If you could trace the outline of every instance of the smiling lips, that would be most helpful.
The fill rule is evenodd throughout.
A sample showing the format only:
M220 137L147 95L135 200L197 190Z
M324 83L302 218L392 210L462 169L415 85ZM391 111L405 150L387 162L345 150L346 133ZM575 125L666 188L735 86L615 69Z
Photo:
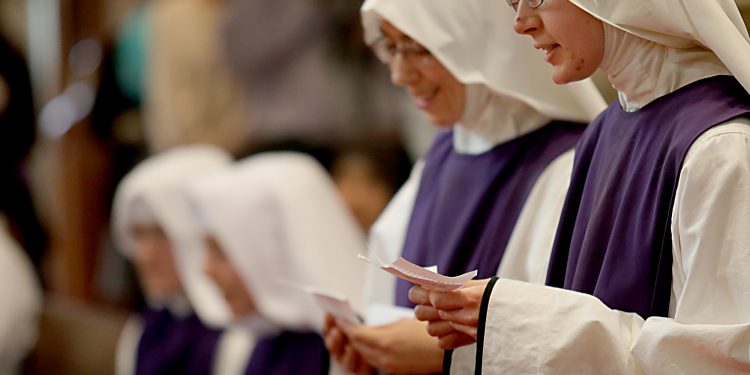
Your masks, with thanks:
M552 44L536 44L535 43L534 48L545 51L545 61L549 63L551 63L551 61L553 54L557 49L561 45L554 43Z
M423 110L427 109L432 101L437 95L438 91L437 89L429 92L417 94L418 93L411 93L412 97L416 100L417 107Z

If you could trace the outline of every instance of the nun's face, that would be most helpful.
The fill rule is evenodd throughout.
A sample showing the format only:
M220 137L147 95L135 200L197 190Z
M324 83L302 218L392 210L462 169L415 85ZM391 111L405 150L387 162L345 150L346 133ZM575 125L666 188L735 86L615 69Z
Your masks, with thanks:
M169 241L162 229L156 226L137 226L133 229L135 241L135 252L134 261L139 278L146 294L154 298L160 298L173 296L182 293L182 287L176 267L171 246Z
M213 236L206 236L205 241L207 251L204 266L204 273L215 282L217 286L222 292L235 317L241 317L250 315L256 312L254 303L242 280L233 266Z
M538 8L532 9L523 0L519 3L514 26L515 31L520 34L529 35L533 40L534 47L545 52L545 60L553 66L553 82L562 84L580 80L591 76L600 65L603 57L604 47L604 35L602 23L598 20L572 3L568 0L545 0Z
M392 82L396 85L405 87L411 96L415 99L417 107L424 112L432 123L439 126L449 126L455 124L460 118L463 113L465 105L465 87L436 59L427 50L423 49L424 56L416 56L420 60L418 64L415 59L404 56L404 52L395 52L406 45L412 45L416 43L387 21L381 21L381 27L386 43L394 54L389 64Z

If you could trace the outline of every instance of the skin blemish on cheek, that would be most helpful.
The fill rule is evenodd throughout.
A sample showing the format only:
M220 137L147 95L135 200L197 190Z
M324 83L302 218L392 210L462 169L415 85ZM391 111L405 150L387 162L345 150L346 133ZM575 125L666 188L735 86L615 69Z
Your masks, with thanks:
M585 65L585 59L580 59L579 63L576 68L575 71L577 72L582 70Z

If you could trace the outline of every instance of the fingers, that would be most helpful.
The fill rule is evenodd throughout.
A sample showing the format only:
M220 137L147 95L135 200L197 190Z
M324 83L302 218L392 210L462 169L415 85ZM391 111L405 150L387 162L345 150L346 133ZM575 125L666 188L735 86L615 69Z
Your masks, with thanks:
M440 310L453 310L465 308L479 308L488 280L479 280L461 288L450 292L430 292L429 295L430 304Z
M434 337L440 337L445 336L449 334L456 333L456 330L451 326L450 322L442 320L435 320L437 321L432 321L428 324L427 329L428 334Z
M359 365L357 369L357 370L353 372L357 375L371 375L374 371L372 367L370 367L367 363L363 361L359 361Z
M430 292L427 290L419 286L413 286L409 291L408 296L411 302L417 305L428 305L430 302L429 298Z
M323 331L326 336L328 332L331 328L335 327L335 320L333 316L329 314L326 314L325 316L324 331Z
M415 317L419 320L423 321L427 321L440 320L441 319L439 315L439 310L438 310L432 306L426 305L417 305L415 308Z
M461 324L469 326L476 326L478 322L479 308L475 309L461 309L449 311L439 311L439 315L440 319L449 321L455 323Z
M453 333L443 336L438 339L438 344L442 349L447 350L458 348L458 347L471 344L476 341L474 338L461 332L455 331Z
M325 345L328 351L333 355L335 359L340 361L343 356L345 347L347 343L347 339L340 330L336 328L332 328L326 334L324 338Z
M463 293L461 288L457 290L448 292L438 292L434 291L429 293L429 304L435 307L440 310L451 310L460 309L466 307L467 301Z
M352 346L347 345L344 350L342 358L340 362L345 369L351 373L356 373L360 369L361 365L361 360L358 353L354 349Z
M342 330L343 334L346 335L347 340L358 350L361 348L378 347L379 343L378 338L377 331L379 327L358 326L354 326L343 321L337 320L336 322L338 327Z
M460 324L452 322L450 324L455 330L463 333L475 339L476 339L477 333L477 328L476 326L472 326Z

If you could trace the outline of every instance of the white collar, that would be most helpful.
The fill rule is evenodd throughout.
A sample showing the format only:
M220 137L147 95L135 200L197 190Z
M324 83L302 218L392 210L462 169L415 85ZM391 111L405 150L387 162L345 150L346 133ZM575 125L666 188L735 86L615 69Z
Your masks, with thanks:
M644 39L604 23L605 48L601 67L618 93L619 100L623 109L628 112L637 111L656 99L701 79L719 75L731 75L715 54L707 49L698 47L681 49L673 48Z
M549 122L549 118L543 115L524 102L509 96L496 94L483 85L471 84L466 86L466 107L460 121L454 126L453 145L455 151L462 154L474 155L483 153L488 151L497 145L525 134L539 128Z

